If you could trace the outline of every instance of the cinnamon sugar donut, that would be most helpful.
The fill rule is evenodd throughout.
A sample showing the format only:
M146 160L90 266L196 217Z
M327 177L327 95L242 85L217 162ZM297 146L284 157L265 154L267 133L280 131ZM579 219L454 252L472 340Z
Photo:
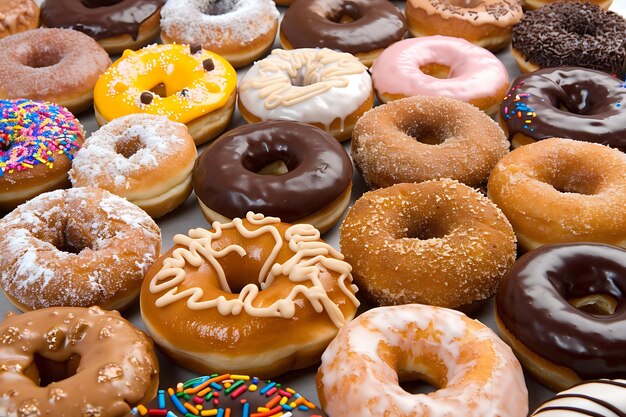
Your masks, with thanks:
M39 8L33 0L5 0L0 3L0 39L10 35L39 27Z

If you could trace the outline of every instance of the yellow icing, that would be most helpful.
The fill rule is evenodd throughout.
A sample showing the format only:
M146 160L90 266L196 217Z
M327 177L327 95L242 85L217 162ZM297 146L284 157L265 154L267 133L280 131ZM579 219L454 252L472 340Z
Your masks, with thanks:
M202 50L192 55L189 46L171 44L169 45L152 45L137 51L126 50L120 59L115 62L99 79L94 89L94 105L102 117L108 121L133 113L146 113L166 116L177 122L186 123L224 106L237 86L237 78L236 71L224 58L210 51ZM165 89L165 97L154 94L152 102L144 105L140 99L141 94L149 91L162 83ZM204 70L203 61L211 59L216 67L210 71Z

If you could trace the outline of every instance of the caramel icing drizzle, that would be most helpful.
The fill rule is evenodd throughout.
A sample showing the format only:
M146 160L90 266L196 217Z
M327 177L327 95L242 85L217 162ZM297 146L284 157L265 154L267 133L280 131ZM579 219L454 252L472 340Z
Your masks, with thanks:
M328 244L319 240L320 232L312 226L307 224L292 225L285 232L284 239L274 224L280 223L280 219L247 212L246 218L251 224L261 226L255 230L248 230L244 225L242 219L236 218L230 223L224 224L214 221L212 231L204 229L191 229L188 236L179 234L174 237L174 244L184 246L174 250L171 256L164 260L162 268L151 280L149 289L152 294L168 291L156 300L156 306L160 308L186 298L188 308L192 310L202 310L216 307L221 315L239 315L242 310L251 316L292 318L296 311L295 299L301 293L319 314L325 310L335 325L339 328L345 324L345 319L339 307L330 299L319 278L321 271L326 270L339 274L338 284L342 292L358 307L359 302L354 295L358 289L352 284L351 267L344 259L343 255ZM178 287L187 277L184 269L187 264L197 268L206 260L215 269L222 291L231 292L223 269L217 259L233 252L245 257L247 251L239 245L230 245L218 251L212 248L212 242L222 236L222 230L236 228L239 233L246 238L254 238L269 232L274 239L275 243L259 274L258 280L261 291L271 286L276 277L286 276L296 284L286 298L278 300L266 307L258 307L254 305L259 289L256 284L248 284L242 289L237 298L228 300L223 296L208 300L201 300L204 294L201 288L195 287L179 291ZM274 262L283 245L283 241L287 242L294 255L282 264ZM309 286L302 284L308 281L312 284Z

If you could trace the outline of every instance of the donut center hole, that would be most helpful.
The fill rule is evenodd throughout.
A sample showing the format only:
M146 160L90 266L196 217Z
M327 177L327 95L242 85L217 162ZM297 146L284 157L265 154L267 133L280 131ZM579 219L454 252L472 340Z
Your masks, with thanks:
M428 126L421 126L417 124L411 124L400 129L404 131L407 135L413 137L417 141L424 144L431 145L438 145L442 144L446 141L447 137L441 130L435 130Z
M429 76L440 79L450 79L451 70L448 66L440 64L434 63L430 63L419 67L420 71Z
M226 14L232 11L235 7L237 3L237 0L213 0L208 2L199 10L204 14L213 16Z
M412 224L407 228L405 237L411 239L426 240L433 239L437 239L445 237L448 233L440 224L432 219L428 219L428 220Z
M329 20L335 23L344 24L351 23L361 18L361 13L359 9L354 4L346 3L342 8L332 13L328 16L328 20Z
M447 3L453 6L459 7L462 8L475 8L485 3L484 0L447 0Z
M280 160L277 160L265 166L256 172L257 174L264 175L271 175L278 176L283 175L289 172L289 169L284 161Z
M598 315L610 315L614 314L618 304L618 302L616 298L608 294L592 294L584 297L567 299L569 303L576 308L587 313Z
M166 87L164 83L159 83L153 87L148 91L152 92L155 95L159 96L163 98L168 97L167 91Z
M38 385L41 387L46 387L53 383L62 381L75 375L80 364L81 360L80 355L76 354L71 355L66 361L55 361L44 356L38 353L34 353L34 366L36 369L32 371L37 379L38 377Z
M50 50L41 50L36 53L30 54L24 64L29 67L34 68L44 68L53 66L59 63L61 59L60 53Z
M83 6L84 6L88 8L96 8L110 6L117 4L122 2L124 0L80 0Z
M412 394L426 394L434 392L438 390L438 388L431 384L420 379L416 379L414 380L410 380L400 381L399 386L406 392Z
M595 181L589 181L589 178L582 178L578 176L559 175L550 181L550 185L558 191L562 193L571 193L585 195L591 195L595 194L595 186L592 185Z
M290 77L290 81L292 86L299 87L305 87L314 84L318 81L315 77L315 72L308 72L305 67L299 69L295 76L296 77Z
M140 138L136 136L130 137L125 137L118 141L115 146L115 152L121 155L127 159L133 156L140 150L146 147L144 143Z
M71 225L68 225L64 230L57 242L53 242L54 245L59 251L72 254L79 254L85 249L91 247L85 240L84 236L81 236L80 231L73 229Z

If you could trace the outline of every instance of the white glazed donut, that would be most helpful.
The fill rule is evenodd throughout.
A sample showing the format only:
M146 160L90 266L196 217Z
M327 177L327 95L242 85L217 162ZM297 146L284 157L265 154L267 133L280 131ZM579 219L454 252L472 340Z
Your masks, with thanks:
M373 92L370 77L365 66L351 54L338 52L328 49L303 48L291 50L274 49L270 56L254 64L241 81L239 89L239 108L244 118L250 123L271 120L299 121L317 126L327 131L341 141L350 138L354 125L360 116L373 106Z
M557 394L554 398L547 401L540 406L532 415L542 417L574 417L587 416L620 417L626 415L626 380L620 379L613 380L604 379L598 380L587 381L573 387Z

